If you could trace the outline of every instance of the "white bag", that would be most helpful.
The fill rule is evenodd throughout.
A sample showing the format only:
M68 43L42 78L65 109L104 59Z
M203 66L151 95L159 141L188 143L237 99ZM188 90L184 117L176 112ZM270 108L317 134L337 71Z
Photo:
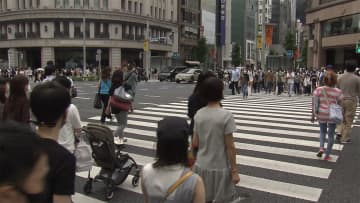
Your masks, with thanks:
M76 146L74 153L74 154L76 158L76 171L78 172L89 171L91 168L94 162L92 158L92 150L90 146L84 139L84 135L82 135L81 137L80 135L79 141Z
M322 90L322 92L324 95L327 101L329 108L329 119L337 124L342 123L343 121L343 110L341 106L339 105L338 104L336 100L336 104L330 104L325 90Z

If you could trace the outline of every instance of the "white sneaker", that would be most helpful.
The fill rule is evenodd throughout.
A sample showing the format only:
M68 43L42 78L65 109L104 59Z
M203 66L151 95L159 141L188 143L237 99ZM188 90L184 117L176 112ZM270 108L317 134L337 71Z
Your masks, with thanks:
M123 139L118 137L119 136L115 136L114 139L114 144L117 145L123 145L124 143Z

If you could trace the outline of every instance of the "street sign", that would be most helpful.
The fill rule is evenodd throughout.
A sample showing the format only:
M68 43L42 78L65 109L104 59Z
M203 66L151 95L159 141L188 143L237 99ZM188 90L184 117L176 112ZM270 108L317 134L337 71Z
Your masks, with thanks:
M356 45L356 54L360 54L360 41L358 41Z
M293 58L293 50L287 50L287 56L291 58L292 56Z
M149 51L149 42L150 41L146 40L144 42L144 49L143 47L144 51Z

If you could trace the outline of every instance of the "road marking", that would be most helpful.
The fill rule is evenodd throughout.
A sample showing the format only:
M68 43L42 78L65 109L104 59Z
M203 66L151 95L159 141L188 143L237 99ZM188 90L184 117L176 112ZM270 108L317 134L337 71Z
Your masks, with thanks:
M260 191L267 192L274 194L312 201L317 202L322 192L322 189L311 187L288 183L277 181L261 178L250 176L242 174L239 174L241 181L237 186L246 188L253 189ZM148 163L153 163L155 158L129 153L130 156L135 159L138 164L143 166ZM141 194L140 187L133 188L130 183L132 177L130 174L124 183L118 187L123 189L128 190ZM91 171L92 177L96 175L100 169L99 167L92 167L95 169ZM84 172L76 174L81 177L87 178L87 172Z
M139 103L137 104L144 105L152 105L157 106L159 104L151 103Z
M150 89L137 89L140 91L148 91Z
M143 95L146 97L156 98L160 98L162 96L150 95Z
M80 193L74 193L76 194L72 196L72 201L75 203L86 203L84 202L89 203L106 203L105 201L101 201L97 199L87 196L84 195ZM78 175L79 176L85 178L87 178L87 174L85 177Z
M80 97L75 97L76 99L89 100L92 98Z

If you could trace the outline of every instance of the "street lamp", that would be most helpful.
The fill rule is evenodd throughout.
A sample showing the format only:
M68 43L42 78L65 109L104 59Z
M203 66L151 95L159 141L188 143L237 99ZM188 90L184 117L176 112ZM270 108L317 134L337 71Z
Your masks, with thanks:
M86 68L86 23L85 14L85 10L83 7L83 75L85 74Z

